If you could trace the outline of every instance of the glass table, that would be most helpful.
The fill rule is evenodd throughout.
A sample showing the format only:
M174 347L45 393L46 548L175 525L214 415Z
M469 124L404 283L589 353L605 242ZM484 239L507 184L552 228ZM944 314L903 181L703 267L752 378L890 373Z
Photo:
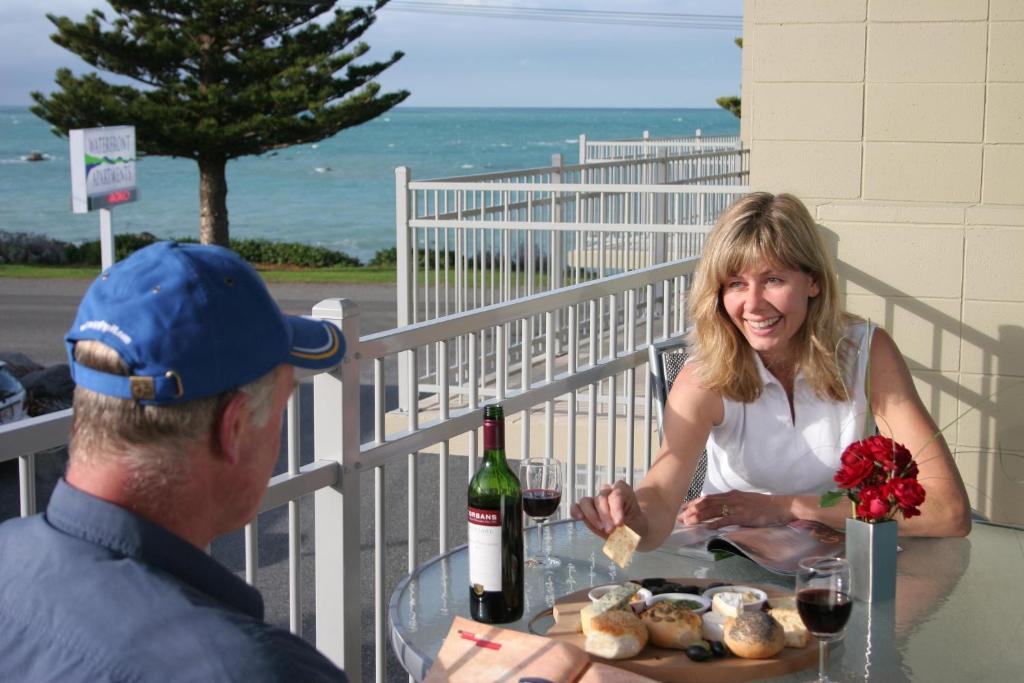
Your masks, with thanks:
M1012 681L1024 677L1024 647L1020 646L1024 625L1024 530L976 521L971 535L958 539L900 539L896 600L880 604L856 603L843 641L836 644L830 658L830 675L839 680L914 681ZM533 616L550 608L558 597L595 585L646 577L696 577L742 583L774 584L793 591L794 579L773 574L744 558L732 557L717 561L703 561L660 551L636 554L632 564L623 572L600 552L603 543L580 523L567 520L546 525L543 540L563 562L558 568L526 568L526 607L523 619L503 626L527 631ZM467 546L461 546L422 564L395 588L388 607L393 649L407 671L418 682L425 677L456 614L469 618ZM813 678L816 671L809 669L776 681L801 681ZM527 551L537 548L537 527L526 529ZM552 623L549 617L534 622L534 631L543 633Z

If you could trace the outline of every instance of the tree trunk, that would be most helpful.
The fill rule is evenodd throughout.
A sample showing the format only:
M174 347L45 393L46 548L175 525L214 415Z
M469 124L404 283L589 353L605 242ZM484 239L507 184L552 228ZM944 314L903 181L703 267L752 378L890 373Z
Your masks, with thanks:
M226 180L226 159L205 157L198 160L200 176L200 243L229 246L229 225L226 198L228 190Z

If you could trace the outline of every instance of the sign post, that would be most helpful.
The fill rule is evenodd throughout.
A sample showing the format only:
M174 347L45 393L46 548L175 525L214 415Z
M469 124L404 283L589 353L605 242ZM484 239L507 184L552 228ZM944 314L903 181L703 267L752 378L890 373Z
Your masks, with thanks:
M100 213L100 237L102 268L107 270L114 262L114 245L111 208L119 204L136 201L138 197L135 166L136 156L135 126L103 127L69 130L72 190L72 209L74 213L85 213L98 209Z

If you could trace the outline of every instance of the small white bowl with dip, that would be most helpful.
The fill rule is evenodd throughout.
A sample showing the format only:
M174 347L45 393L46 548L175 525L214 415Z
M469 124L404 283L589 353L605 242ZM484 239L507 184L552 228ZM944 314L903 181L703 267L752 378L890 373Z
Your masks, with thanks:
M710 601L708 603L713 602L715 594L722 593L739 593L743 598L743 603L744 611L748 612L752 612L761 610L767 599L767 594L763 591L759 589L747 586L739 585L730 585L726 586L719 586L705 590L702 595Z
M711 605L711 600L705 596L688 593L663 593L646 598L646 607L649 608L655 604L661 602L666 602L681 603L694 613L699 615L707 612Z

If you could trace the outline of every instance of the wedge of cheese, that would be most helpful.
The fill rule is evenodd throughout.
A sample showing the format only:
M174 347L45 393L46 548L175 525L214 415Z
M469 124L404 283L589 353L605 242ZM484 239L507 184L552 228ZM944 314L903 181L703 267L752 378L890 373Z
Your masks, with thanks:
M627 582L613 588L600 598L583 608L580 613L581 628L584 634L590 634L590 623L593 618L612 610L628 609L631 598L642 588L639 584L632 582Z
M768 614L781 624L784 630L785 638L785 646L792 648L802 648L807 645L809 638L809 634L801 619L797 610L788 608L775 608L768 610Z
M727 617L737 617L744 612L744 602L742 594L728 591L722 591L714 594L712 601L712 610Z
M796 610L796 595L788 595L782 596L772 595L768 597L768 605L769 609L785 609Z

